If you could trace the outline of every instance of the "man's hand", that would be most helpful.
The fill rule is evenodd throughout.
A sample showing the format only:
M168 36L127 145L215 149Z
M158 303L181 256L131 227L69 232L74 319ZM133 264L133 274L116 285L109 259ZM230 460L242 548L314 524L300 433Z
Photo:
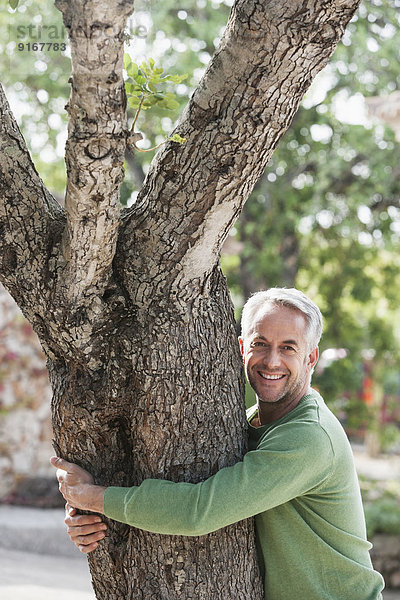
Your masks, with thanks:
M106 488L104 487L95 485L93 478L89 473L77 465L66 461L57 457L51 457L50 462L57 470L56 475L59 482L59 488L64 498L70 506L75 508L103 514L103 499Z
M104 538L107 525L101 521L101 518L95 515L77 515L76 510L68 504L66 506L66 514L64 522L67 526L67 532L71 540L82 553L89 553L96 549L100 540Z

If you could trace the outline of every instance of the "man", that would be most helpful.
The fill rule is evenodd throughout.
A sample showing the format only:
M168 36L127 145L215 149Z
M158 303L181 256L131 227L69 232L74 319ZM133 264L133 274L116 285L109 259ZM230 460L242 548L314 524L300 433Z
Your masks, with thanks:
M322 331L322 316L317 306L296 289L274 288L251 297L244 307L242 321L242 335L239 341L247 377L257 396L257 405L249 410L249 451L242 461L197 484L181 483L159 480L146 480L139 486L124 488L95 486L88 472L57 457L50 461L56 467L61 491L69 505L66 520L70 537L83 552L93 551L104 534L105 526L97 516L76 516L75 509L89 510L152 532L182 535L202 535L254 515L266 599L272 600L379 600L384 580L371 566L360 492L351 449L343 429L317 392L310 388L311 375L318 359L318 345Z

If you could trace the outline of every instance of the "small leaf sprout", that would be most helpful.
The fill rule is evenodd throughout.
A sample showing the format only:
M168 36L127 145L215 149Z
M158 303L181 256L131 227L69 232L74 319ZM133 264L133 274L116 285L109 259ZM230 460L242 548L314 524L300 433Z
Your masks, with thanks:
M162 68L156 68L154 59L150 58L145 62L138 65L132 61L129 55L125 52L124 57L124 66L127 76L125 83L125 87L128 106L135 110L135 115L133 121L129 140L132 146L140 152L149 152L157 149L168 141L172 141L181 144L185 143L187 140L176 133L156 146L145 150L138 147L136 142L144 137L134 130L141 110L147 110L156 105L162 108L174 110L180 106L174 93L164 91L159 87L166 82L171 82L177 84L181 83L187 76L186 74L182 75L167 75Z

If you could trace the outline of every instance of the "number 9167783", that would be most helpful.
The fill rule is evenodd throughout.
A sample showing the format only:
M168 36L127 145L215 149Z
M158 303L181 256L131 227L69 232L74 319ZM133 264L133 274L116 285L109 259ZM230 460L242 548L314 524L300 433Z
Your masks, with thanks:
M18 43L17 46L18 51L31 51L35 52L42 51L65 51L67 47L65 42L60 43L56 42L29 42L25 43Z

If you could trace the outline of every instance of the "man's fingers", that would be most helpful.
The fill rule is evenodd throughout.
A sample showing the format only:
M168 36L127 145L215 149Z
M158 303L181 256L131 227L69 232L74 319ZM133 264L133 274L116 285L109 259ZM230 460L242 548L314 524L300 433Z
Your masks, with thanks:
M81 552L87 554L93 551L98 547L98 543L104 538L106 534L107 526L98 515L76 515L76 509L72 507L67 503L64 522L67 526L67 532L71 540Z
M72 527L79 527L87 525L97 525L98 528L100 524L101 525L105 525L107 527L103 522L101 518L95 515L72 515L68 512L65 517L64 522L67 526Z
M103 529L92 532L94 533L89 533L94 526L72 527L67 529L68 534L71 540L82 553L90 553L98 547L98 543L104 538L106 534L104 530L106 524L100 524ZM99 528L99 523L95 525Z
M95 550L98 546L98 542L95 542L95 543L88 545L77 545L77 547L82 553L86 553L87 554Z
M65 508L67 515L72 516L74 516L76 513L76 509L68 504L69 503L66 503Z
M75 465L59 457L54 456L50 458L50 464L56 468L68 472L72 472L74 469Z
M101 532L97 532L90 535L80 535L68 534L70 535L70 539L78 546L79 545L91 545L91 544L99 541L105 537L105 533L106 532L102 531Z
M84 536L88 536L89 543L95 539L89 539L91 536L106 532L107 526L104 524L93 524L91 525L87 525L79 527L69 526L67 527L67 531L68 535L72 538L76 538L77 537L81 538ZM81 539L80 542L84 542Z

